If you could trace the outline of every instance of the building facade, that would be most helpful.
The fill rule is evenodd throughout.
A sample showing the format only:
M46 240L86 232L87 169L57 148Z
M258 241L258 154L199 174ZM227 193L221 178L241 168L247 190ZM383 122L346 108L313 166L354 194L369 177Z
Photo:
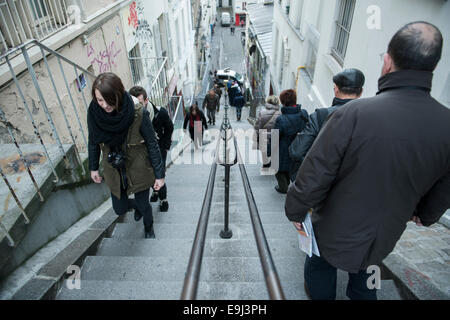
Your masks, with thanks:
M364 72L366 79L363 97L373 96L377 91L377 80L381 74L382 54L386 52L388 43L396 31L408 22L421 20L431 22L439 28L444 36L450 34L450 25L447 20L450 15L450 3L444 0L430 1L416 1L399 0L395 1L343 0L276 0L274 8L271 77L271 91L278 95L283 89L294 88L298 91L298 101L310 112L319 107L331 105L333 94L332 76L345 68L357 68ZM450 44L444 41L443 57L434 73L432 95L442 103L450 107Z

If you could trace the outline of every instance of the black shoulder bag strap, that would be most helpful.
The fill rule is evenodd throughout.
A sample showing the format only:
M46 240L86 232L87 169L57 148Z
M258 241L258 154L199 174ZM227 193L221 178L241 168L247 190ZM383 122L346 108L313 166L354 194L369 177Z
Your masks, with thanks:
M318 108L320 109L316 109L316 110L318 117L319 130L321 129L323 125L326 121L327 118L329 114L329 112L327 108Z

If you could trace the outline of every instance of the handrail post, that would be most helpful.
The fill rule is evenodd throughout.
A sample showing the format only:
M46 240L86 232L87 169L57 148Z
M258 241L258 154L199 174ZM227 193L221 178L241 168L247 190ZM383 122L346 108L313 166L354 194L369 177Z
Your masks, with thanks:
M225 89L225 102L224 111L225 109L224 119L221 128L224 132L224 156L225 178L225 190L224 213L224 229L220 231L220 237L223 239L228 239L232 238L233 234L231 229L229 229L229 197L230 175L230 169L231 165L229 164L228 157L228 131L230 127L228 116L228 111L229 107L227 101L227 92Z

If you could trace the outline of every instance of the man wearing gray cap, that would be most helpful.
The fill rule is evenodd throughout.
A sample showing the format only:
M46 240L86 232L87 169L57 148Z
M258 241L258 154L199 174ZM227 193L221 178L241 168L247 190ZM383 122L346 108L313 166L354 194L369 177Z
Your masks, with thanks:
M362 93L365 80L364 74L360 70L353 68L349 68L340 72L333 77L335 98L333 100L331 107L318 109L309 116L309 120L306 126L302 131L298 133L294 140L289 147L289 155L292 161L289 173L291 181L295 181L298 170L302 162L328 117L330 115L340 107L352 100L359 98Z

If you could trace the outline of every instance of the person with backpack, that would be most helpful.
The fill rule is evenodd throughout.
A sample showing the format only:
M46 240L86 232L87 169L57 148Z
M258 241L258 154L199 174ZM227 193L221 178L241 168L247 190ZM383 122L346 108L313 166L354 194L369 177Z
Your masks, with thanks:
M166 108L156 106L150 101L144 88L139 86L134 86L129 91L130 94L138 99L141 104L143 104L145 110L149 111L153 127L155 131L163 162L165 168L168 151L170 150L172 140L172 135L174 128L173 123ZM156 202L159 198L160 202L159 208L161 212L167 212L169 207L167 199L167 185L166 182L160 190L154 190L150 199L150 202ZM135 219L139 220L140 216L135 216Z
M298 133L289 147L289 155L292 161L290 170L290 181L295 181L298 170L302 162L328 117L339 108L348 102L359 98L363 91L363 87L365 80L364 74L360 70L353 68L349 68L340 72L333 77L335 98L333 100L331 107L318 109L310 115L308 123L302 131Z
M263 163L263 171L268 169L271 165L270 156L271 158L271 140L270 131L274 126L276 120L281 113L279 104L279 100L277 96L270 96L266 98L266 103L264 107L258 114L258 116L254 126L254 130L253 142L256 149L261 150L262 159ZM260 139L262 135L259 130L267 130L266 148L266 152L264 152L264 146L261 145L263 138L261 141Z
M295 137L297 133L304 129L305 126L308 121L308 114L305 110L301 109L301 105L296 105L297 97L296 92L291 89L281 91L280 100L283 106L281 109L281 114L275 121L274 129L279 129L279 164L278 171L275 175L278 183L275 187L275 191L286 195L290 181L289 170L291 165L291 161L289 155L289 146Z
M149 195L150 189L159 190L165 185L165 170L155 132L148 112L138 100L125 91L122 81L115 73L107 72L97 76L92 85L92 100L87 111L88 139L88 154L89 168L92 180L99 184L103 180L99 172L100 157L102 153L103 178L111 192L112 207L117 215L122 215L131 209L135 209L135 214L143 218L145 238L155 238L153 223L152 207L149 202ZM134 199L129 199L130 194L134 194Z

